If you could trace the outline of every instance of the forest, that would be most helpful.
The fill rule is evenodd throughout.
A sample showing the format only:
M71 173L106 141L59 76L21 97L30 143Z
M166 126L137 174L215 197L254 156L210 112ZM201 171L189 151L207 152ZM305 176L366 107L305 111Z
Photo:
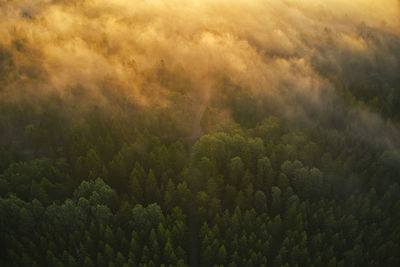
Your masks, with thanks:
M0 266L81 266L85 267L178 266L330 266L400 266L400 3L396 0L328 0L323 2L314 0L202 0L113 0L0 0Z

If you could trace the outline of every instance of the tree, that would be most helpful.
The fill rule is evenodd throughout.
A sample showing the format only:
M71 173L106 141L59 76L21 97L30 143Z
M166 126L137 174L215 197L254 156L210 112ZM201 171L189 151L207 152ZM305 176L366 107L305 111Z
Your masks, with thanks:
M93 262L90 257L86 256L83 264L84 267L93 267L95 266Z
M130 189L131 197L134 203L140 203L144 201L143 192L144 192L141 186L137 176L132 172L131 176L130 177L129 185Z
M103 204L109 206L112 204L112 200L115 194L114 190L106 184L104 182L101 178L98 178L94 181L83 181L79 186L73 193L73 198L76 202L82 197L87 199L93 204Z
M229 174L230 184L236 187L240 184L239 183L244 175L244 165L240 157L235 157L231 159L230 166L229 170L230 170Z
M271 188L273 180L272 179L272 170L270 162L268 158L267 157L263 157L257 160L257 169L256 182L255 184L256 188L267 191L269 191L269 188Z
M172 244L170 239L169 238L164 248L163 257L164 261L166 265L175 265L177 262L177 258L174 251Z
M185 210L189 210L190 206L191 193L185 181L179 184L178 183L177 189L176 196L179 203Z
M147 179L145 183L144 190L145 195L146 203L159 202L159 198L160 194L158 187L157 182L154 175L153 171L150 169Z
M92 180L96 179L97 178L102 177L103 169L104 164L103 163L94 149L90 149L87 153L86 156L84 163L85 161L85 170L89 170L88 177Z
M217 259L216 259L219 264L224 265L226 264L227 260L227 252L224 245L222 245L218 250L217 255Z
M124 265L126 261L125 258L121 252L118 252L116 257L115 262L116 266L120 267L124 267L122 266Z
M165 190L164 198L164 202L167 212L170 208L171 210L174 206L174 203L176 203L175 199L176 189L175 191L175 186L172 180L170 178L169 180Z
M279 213L281 206L281 189L280 191L279 187L273 186L271 189L271 194L272 200L271 207L271 211L275 214Z
M265 193L259 190L255 192L254 197L254 205L257 212L260 213L267 212L267 200L265 195Z

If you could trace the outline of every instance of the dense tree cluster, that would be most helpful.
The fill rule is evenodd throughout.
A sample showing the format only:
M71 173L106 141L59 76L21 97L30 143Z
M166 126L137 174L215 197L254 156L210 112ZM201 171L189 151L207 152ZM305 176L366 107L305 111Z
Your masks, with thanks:
M275 116L265 116L261 107L253 97L234 97L243 95L242 89L234 87L226 98L213 99L204 116L210 116L211 122L202 126L207 133L193 144L181 128L174 131L174 112L150 112L130 107L123 111L108 111L98 107L90 108L83 118L78 119L68 113L68 109L62 105L42 104L40 109L25 102L1 104L2 141L0 147L0 243L3 248L0 258L1 266L295 266L398 266L400 246L400 188L397 180L400 173L400 152L395 149L385 149L357 138L349 132L321 126L317 120L313 127L299 127ZM217 105L224 105L233 110L234 123L220 130L212 120ZM149 127L163 114L167 119L155 128ZM132 119L125 115L129 113L144 117L143 121ZM236 115L235 107L245 112ZM260 115L248 121L254 112Z

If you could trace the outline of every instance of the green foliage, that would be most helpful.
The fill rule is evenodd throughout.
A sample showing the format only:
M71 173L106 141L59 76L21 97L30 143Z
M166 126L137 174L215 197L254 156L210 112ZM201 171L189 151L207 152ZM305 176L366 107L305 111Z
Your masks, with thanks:
M395 146L388 148L357 138L349 131L324 127L323 122L317 121L313 127L295 126L276 116L265 117L258 98L241 88L224 84L228 87L212 96L210 106L202 120L211 121L202 127L209 132L193 144L183 129L174 129L173 114L162 110L143 112L139 109L110 111L98 107L88 110L79 121L69 116L57 102L44 104L39 109L27 104L0 106L1 125L9 133L1 133L3 140L0 145L0 245L6 249L0 256L0 266L194 266L343 266L399 266L400 221L399 150ZM237 124L221 132L214 132L218 128L214 117L218 104L227 107ZM0 61L11 62L9 57L0 50ZM128 119L127 114L138 117L143 116L143 120ZM379 106L380 98L369 105ZM176 92L184 92L184 88L179 87ZM184 120L183 125L192 124Z

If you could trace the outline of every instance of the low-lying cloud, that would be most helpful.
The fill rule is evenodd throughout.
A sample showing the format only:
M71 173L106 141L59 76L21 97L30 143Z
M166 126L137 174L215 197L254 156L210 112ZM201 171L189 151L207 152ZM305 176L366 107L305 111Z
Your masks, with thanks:
M235 83L255 93L281 101L289 116L294 116L290 106L283 103L288 102L287 96L298 94L306 96L311 104L321 105L322 95L334 95L334 84L321 72L328 71L342 75L350 57L373 61L379 55L387 70L389 83L395 81L399 68L399 43L400 29L399 2L395 0L328 0L324 1L308 0L257 0L253 1L237 0L112 0L39 1L19 0L1 0L0 5L0 44L12 57L14 74L10 76L1 91L2 97L14 97L20 95L39 96L47 92L56 92L67 98L77 84L88 91L90 95L107 102L104 92L104 86L112 86L115 93L143 105L169 105L165 97L166 85L160 81L156 72L163 68L182 76L189 95L198 96L198 92L213 94L213 77L226 76Z

